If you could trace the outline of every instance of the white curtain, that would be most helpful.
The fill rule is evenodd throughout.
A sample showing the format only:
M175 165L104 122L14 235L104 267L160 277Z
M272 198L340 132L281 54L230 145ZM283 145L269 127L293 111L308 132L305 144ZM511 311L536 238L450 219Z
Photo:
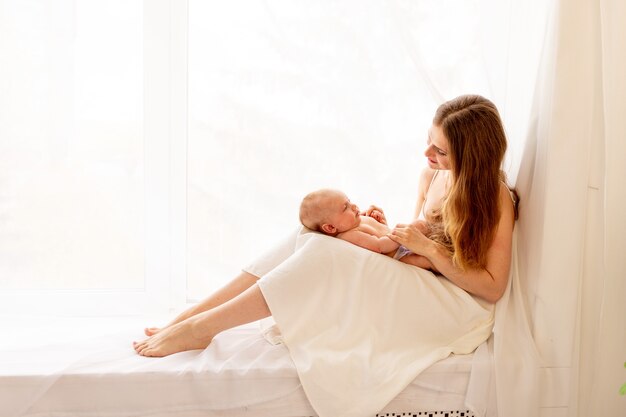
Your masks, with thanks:
M599 416L626 416L626 399L618 395L619 387L626 379L623 364L626 359L626 259L623 252L626 245L626 188L623 183L626 173L626 90L624 79L626 72L626 49L623 42L626 37L626 6L622 1L578 0L558 2L542 63L526 146L517 183L522 197L520 228L520 267L524 269L535 337L543 362L540 384L542 415Z
M381 204L391 222L403 222L412 218L419 174L426 161L422 154L428 128L439 102L469 91L500 99L502 71L506 66L508 36L497 36L497 31L509 29L492 25L491 13L509 20L507 8L491 10L492 1L441 2L432 0L412 1L348 1L295 2L287 0L223 2L189 1L189 27L188 254L188 296L196 299L220 286L241 268L242 260L252 259L298 224L298 205L303 195L319 187L341 188L358 205ZM505 39L503 44L494 45L493 39ZM252 230L256 239L247 239Z
M510 143L507 166L513 182L519 167L550 2L535 0L526 2L489 0L442 2L434 0L357 1L296 3L287 1L220 3L189 0L189 107L187 239L188 297L195 300L219 286L240 269L242 259L254 258L296 224L298 204L303 195L315 188L327 186L342 188L358 205L381 204L393 224L412 218L427 132L437 105L460 94L479 93L495 101L504 119ZM252 232L264 238L243 239Z

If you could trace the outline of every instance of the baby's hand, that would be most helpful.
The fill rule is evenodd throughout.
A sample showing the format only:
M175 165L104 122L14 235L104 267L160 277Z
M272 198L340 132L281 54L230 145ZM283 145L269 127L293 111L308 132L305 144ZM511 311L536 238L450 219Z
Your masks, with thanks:
M383 213L378 210L372 210L372 211L369 216L373 218L380 223L384 223L385 219Z
M386 218L382 209L376 206L372 205L369 208L360 214L373 218L380 223L387 225L387 223Z

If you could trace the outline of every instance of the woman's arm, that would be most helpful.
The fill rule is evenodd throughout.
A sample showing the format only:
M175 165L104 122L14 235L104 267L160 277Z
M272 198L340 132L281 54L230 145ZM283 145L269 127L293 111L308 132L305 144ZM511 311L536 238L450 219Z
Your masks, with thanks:
M468 270L464 271L453 265L451 257L441 245L429 239L414 225L398 225L390 235L392 239L408 248L412 251L429 259L435 269L451 281L465 290L490 302L494 303L501 298L507 286L511 260L512 240L514 221L514 208L507 188L503 183L500 194L500 202L502 211L495 236L487 255L487 266L483 269Z

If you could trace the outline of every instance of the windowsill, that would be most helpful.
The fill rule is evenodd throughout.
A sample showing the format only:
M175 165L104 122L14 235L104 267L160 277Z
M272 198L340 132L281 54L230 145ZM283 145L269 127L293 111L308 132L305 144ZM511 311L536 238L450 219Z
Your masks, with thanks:
M67 345L72 343L81 344L87 341L113 335L128 334L130 338L128 342L130 347L134 338L138 340L145 337L143 333L143 328L164 326L176 316L177 312L165 314L102 316L73 316L0 314L0 353L4 350L33 349L49 346ZM258 326L258 324L251 323L240 327Z
M39 348L51 345L78 343L87 340L106 335L137 330L137 334L141 334L143 328L149 326L156 326L166 322L162 317L131 316L89 317L75 317L32 315L10 315L2 314L0 318L0 332L3 336L0 340L0 350L26 349Z

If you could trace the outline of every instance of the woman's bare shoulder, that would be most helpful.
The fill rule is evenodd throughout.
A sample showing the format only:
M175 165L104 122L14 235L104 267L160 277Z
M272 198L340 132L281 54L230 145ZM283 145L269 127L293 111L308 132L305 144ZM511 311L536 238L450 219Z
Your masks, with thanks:
M428 166L424 168L423 168L420 175L421 180L425 180L425 179L429 181L431 180L437 170L429 167Z
M511 190L505 183L501 182L500 185L500 191L499 195L501 210L501 217L509 219L513 223L516 219L516 208L515 206L516 202L514 199L514 194L512 194Z
M429 167L425 167L421 172L420 177L419 186L422 193L425 194L437 170L433 169Z

